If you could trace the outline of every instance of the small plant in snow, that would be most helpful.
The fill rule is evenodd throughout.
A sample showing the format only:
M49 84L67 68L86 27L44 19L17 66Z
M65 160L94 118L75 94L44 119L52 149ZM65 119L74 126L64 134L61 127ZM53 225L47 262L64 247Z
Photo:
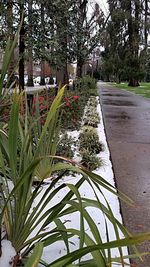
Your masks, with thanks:
M96 108L98 104L98 102L95 96L91 96L88 101L88 107L90 107L91 106Z
M56 154L60 156L68 157L69 158L73 158L74 154L74 150L73 147L75 143L74 139L70 137L69 137L67 133L65 133L61 135L59 139L59 141L57 147Z
M96 129L90 126L88 126L84 127L86 126L82 127L82 130L79 136L79 149L80 151L84 149L86 149L91 153L97 154L104 149L103 144L100 142L99 137L97 133Z
M104 163L102 159L97 157L96 155L92 153L87 149L86 150L85 148L80 151L80 152L82 159L81 164L87 168L91 171L92 171L98 168L99 167L103 166Z
M89 115L90 116L87 115L85 116L84 121L84 125L86 125L91 126L96 128L98 125L100 121L100 118L98 113L96 111L94 115L94 113Z

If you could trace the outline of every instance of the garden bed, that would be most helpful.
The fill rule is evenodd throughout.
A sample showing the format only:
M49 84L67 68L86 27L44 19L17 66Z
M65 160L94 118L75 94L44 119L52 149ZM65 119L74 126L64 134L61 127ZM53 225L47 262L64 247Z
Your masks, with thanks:
M28 251L32 251L36 240L43 242L45 248L42 256L44 267L58 259L61 261L61 257L86 246L108 243L111 240L117 240L123 237L121 233L122 225L118 197L116 196L117 192L114 188L114 179L108 146L107 145L101 111L98 97L93 97L88 100L89 96L81 99L82 91L77 94L73 90L70 95L66 92L61 112L67 109L66 115L70 117L61 123L62 135L69 128L66 133L69 137L75 137L75 142L69 144L69 149L73 151L69 156L73 159L60 158L59 152L50 168L56 171L56 176L48 176L47 170L44 177L48 177L43 182L39 180L35 189L32 187L33 192L31 193L30 183L28 183L28 194L31 194L31 199L28 200L27 195L24 195L26 208L30 212L25 214L21 205L21 213L18 213L18 220L14 221L11 226L16 238L8 232L13 240L15 246L20 252L20 248L25 248L30 239L29 247L25 250L25 255L28 255ZM17 167L18 161L22 156L21 168L26 167L26 161L32 159L32 155L43 156L44 151L43 148L48 149L44 146L50 137L48 133L51 135L51 151L53 152L54 144L57 139L57 134L52 130L55 123L51 118L55 108L54 118L61 114L56 104L60 104L61 98L63 95L61 91L54 101L46 119L43 113L47 108L43 107L43 96L40 94L38 105L32 108L40 112L41 117L37 122L41 122L41 137L33 137L34 145L31 150L31 155L25 154L28 158L23 158L21 153L17 158L12 158ZM120 255L127 255L127 249L118 248L114 249L107 248L106 253L102 248L101 252L96 252L90 253L95 260L101 259L100 253L102 253L106 261L119 262ZM22 141L15 136L16 130L15 126L9 129L10 139L12 135L17 140L11 145L17 145L18 153L25 152L27 142L24 135L24 129L26 132L27 127L22 129L19 123ZM51 160L46 157L44 162L37 166L36 172L31 174L38 174L46 168L45 160L49 165ZM20 232L19 237L25 236L23 241L18 240L18 232L15 232L13 223L15 222ZM2 240L2 251L4 248L4 242L7 251L11 246L9 241ZM83 119L81 121L77 120L75 124L73 119L78 109L78 119L82 115ZM80 258L85 261L92 258L89 254L84 253L88 255ZM63 148L61 146L62 156L68 148L66 143ZM10 208L18 212L19 203L14 202L16 206ZM14 116L11 117L10 127L15 122L17 126L17 120L13 122ZM3 267L3 257L6 257L3 251L0 263ZM83 156L83 149L90 153L85 160L86 152ZM22 186L24 189L23 194L26 193L26 182ZM62 167L66 169L65 175L61 173ZM8 253L9 258L5 267L9 265L11 258ZM16 262L21 259L18 252ZM20 201L23 201L22 195L19 193ZM56 162L60 159L63 160L63 163ZM25 224L22 224L22 215L24 219ZM88 133L92 133L92 140ZM22 143L24 148L19 149ZM10 226L6 224L8 231ZM51 123L49 128L48 119ZM51 152L47 151L46 156ZM27 201L31 200L32 205ZM88 171L93 169L93 173ZM13 197L18 197L18 193ZM94 109L94 118L92 112ZM31 134L34 133L32 128ZM97 165L98 159L100 164ZM17 105L17 101L13 106ZM6 188L9 192L10 188ZM125 229L123 233L127 233ZM35 194L35 201L33 196ZM13 250L13 257L15 252ZM83 108L77 108L78 106ZM12 204L10 199L10 205Z
M103 151L102 151L97 155L103 163L100 167L95 170L94 172L102 177L112 185L115 186L114 177L112 166L110 159L110 154L107 143L104 127L102 116L101 108L99 102L99 98L97 97L98 104L97 107L97 111L100 117L100 121L96 128L98 135L104 147ZM103 242L107 242L107 237L106 224L107 224L109 235L109 240L115 240L116 238L115 230L113 224L111 224L109 220L107 220L102 212L100 213L98 209L92 207L87 209L98 229L101 235ZM122 224L122 218L120 212L120 206L118 198L106 190L102 188L102 195L97 190L95 186L94 188L97 192L97 197L99 198L100 202L107 206L107 201L110 206L115 218ZM62 256L67 253L67 249L65 245L61 240L52 245L54 246L47 247L44 251L42 258L44 261L49 263ZM73 214L62 217L62 221L66 228L80 229L80 214L78 213ZM97 201L96 197L94 192L88 183L84 182L80 189L80 193L81 197L86 198ZM59 185L64 183L75 184L82 177L79 175L73 175L69 174L63 178ZM69 246L70 246L70 251L76 250L80 245L80 240L78 236L71 238ZM67 189L64 189L54 200L55 204L60 202L67 193ZM72 137L77 141L80 135L80 131L69 131L68 135ZM73 160L80 163L81 157L79 153L77 146L75 151L74 149L75 157L74 155ZM118 248L110 250L113 258L119 257L119 252ZM85 225L85 233L86 233L93 238L91 231L87 223ZM126 247L122 251L124 256L129 254ZM83 258L87 260L91 258L89 254ZM48 185L43 186L43 190L47 189ZM120 238L122 238L124 234L120 233ZM114 267L119 265L117 264L113 264ZM82 120L82 126L84 123ZM127 264L129 263L127 259ZM50 204L53 205L53 203Z

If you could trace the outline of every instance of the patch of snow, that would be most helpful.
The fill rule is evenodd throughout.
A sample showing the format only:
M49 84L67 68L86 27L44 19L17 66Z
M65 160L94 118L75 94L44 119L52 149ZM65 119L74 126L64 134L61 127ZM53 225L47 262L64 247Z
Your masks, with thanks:
M16 255L16 252L12 245L10 241L6 240L2 240L2 256L0 258L0 266L3 267L9 267L13 265L11 264L14 256Z

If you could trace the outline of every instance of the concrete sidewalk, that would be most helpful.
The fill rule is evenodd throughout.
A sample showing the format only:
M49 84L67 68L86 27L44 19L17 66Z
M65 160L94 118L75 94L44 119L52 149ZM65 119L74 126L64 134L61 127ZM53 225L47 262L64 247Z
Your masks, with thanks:
M117 188L129 196L135 201L136 207L130 207L121 201L121 210L125 226L133 233L136 233L150 231L150 100L145 99L124 90L114 88L108 84L98 82L98 91L100 95L101 102L106 134L111 156L116 182ZM150 267L150 256L145 256L143 262L136 260L132 260L133 266L144 267ZM150 242L140 245L140 251L150 251Z

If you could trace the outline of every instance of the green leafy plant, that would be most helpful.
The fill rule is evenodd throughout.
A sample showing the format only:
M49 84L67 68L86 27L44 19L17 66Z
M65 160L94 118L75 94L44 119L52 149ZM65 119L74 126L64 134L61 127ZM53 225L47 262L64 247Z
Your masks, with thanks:
M94 96L90 96L89 100L88 101L88 107L92 106L93 107L97 108L98 102L96 97Z
M79 114L81 114L77 111L80 109L79 100L79 96L77 95L71 95L64 97L64 104L63 104L61 109L62 115L62 127L69 129L76 128L78 127L79 123Z
M67 133L62 134L59 138L59 139L57 147L56 154L62 156L70 158L70 159L73 158L74 154L74 152L73 147L75 143L73 139L74 138L69 137Z
M87 168L91 171L92 171L98 168L99 167L103 166L104 164L103 160L97 157L98 156L94 154L87 149L83 148L84 149L80 150L80 154L82 158L81 163L81 164Z
M84 90L92 89L96 89L96 80L90 76L86 75L87 76L83 76L80 80L80 87Z
M5 52L3 56L3 60L2 65L0 77L0 100L4 98L7 94L9 90L10 89L6 90L3 90L3 85L5 77L7 73L8 69L12 56L13 52L17 42L19 35L20 31L23 21L24 14L23 16L22 14L21 22L17 32L13 41L9 38L7 42L6 49L5 47ZM8 77L8 82L10 78L11 77Z
M79 150L86 149L91 153L96 154L100 153L104 148L103 144L100 142L99 137L97 133L96 129L90 126L83 126L79 136Z
M98 112L97 114L96 110L94 114L94 110L93 109L93 114L89 114L88 116L88 112L84 117L84 125L86 125L91 126L96 128L100 122L100 118Z
M100 122L99 112L98 114L97 109L98 102L96 98L97 97L90 97L87 104L83 120L83 124L85 125L92 126L96 128Z

